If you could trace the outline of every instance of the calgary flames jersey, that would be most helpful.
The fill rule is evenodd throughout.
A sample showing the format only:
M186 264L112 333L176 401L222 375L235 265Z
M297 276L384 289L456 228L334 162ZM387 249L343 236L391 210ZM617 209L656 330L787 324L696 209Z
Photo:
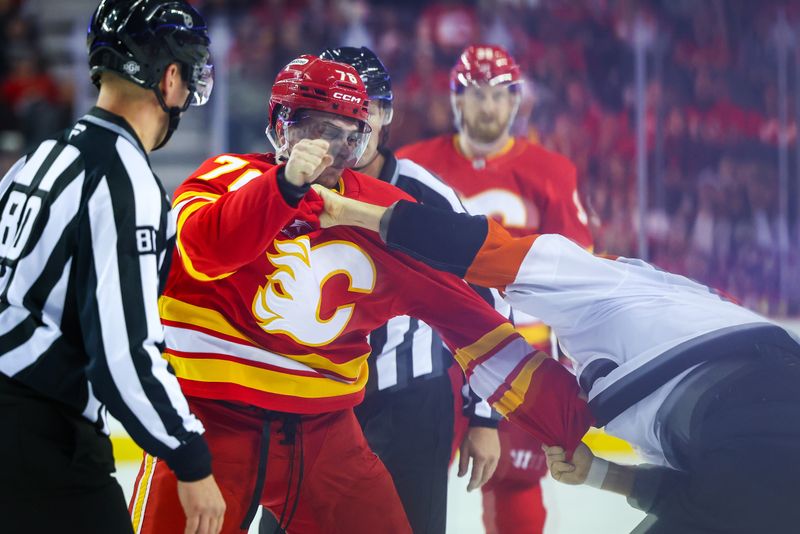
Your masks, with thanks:
M557 233L568 237L587 249L593 245L587 216L579 199L575 166L565 157L549 151L522 138L512 138L507 146L498 154L485 159L469 159L459 149L457 136L445 135L404 147L397 152L397 157L411 159L440 177L458 193L468 213L492 216L516 237L536 233Z
M351 407L361 401L367 379L368 333L395 315L412 315L432 325L464 360L478 359L523 342L508 323L457 277L434 270L386 248L377 234L350 227L320 229L317 214L322 208L322 200L311 190L294 207L286 202L278 186L278 169L272 155L253 154L245 155L223 154L207 161L176 190L173 206L177 219L177 243L172 269L159 305L166 336L166 356L187 395L241 402L269 409L298 413L318 413ZM346 170L337 185L342 195L385 206L409 197L399 189L362 174Z

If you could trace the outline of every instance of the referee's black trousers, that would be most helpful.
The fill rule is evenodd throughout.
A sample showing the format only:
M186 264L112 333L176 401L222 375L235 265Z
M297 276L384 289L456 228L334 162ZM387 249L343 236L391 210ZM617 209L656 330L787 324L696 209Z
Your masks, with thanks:
M114 464L111 441L86 420L58 403L37 395L29 389L0 375L0 457L3 461L0 478L0 532L11 534L49 534L58 533L103 534L132 533L132 525L122 490L112 475Z
M722 358L702 365L688 375L669 396L659 412L660 439L670 463L681 467L680 471L661 468L644 468L638 472L629 502L649 514L633 533L662 534L737 533L744 534L790 534L800 532L800 348L759 345L745 358Z
M446 529L448 473L454 432L454 401L449 377L446 373L429 379L416 381L399 391L379 392L368 396L362 404L356 407L355 411L370 447L384 463L391 475L414 534L444 534Z

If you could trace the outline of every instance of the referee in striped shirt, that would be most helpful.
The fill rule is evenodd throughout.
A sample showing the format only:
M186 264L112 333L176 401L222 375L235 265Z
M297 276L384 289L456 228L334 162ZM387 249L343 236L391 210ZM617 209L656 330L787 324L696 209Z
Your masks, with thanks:
M0 473L0 523L4 532L130 533L132 527L121 488L112 476L114 462L106 423L107 411L120 420L139 446L166 462L178 476L178 496L187 514L187 533L217 533L221 528L225 505L211 473L211 462L201 423L190 412L176 380L161 357L163 337L157 306L160 280L165 277L174 228L165 191L149 165L148 152L165 145L189 103L203 104L211 90L211 70L206 64L209 41L204 20L185 0L102 1L89 26L88 47L92 79L100 88L97 105L68 130L45 142L15 164L0 182L0 425L0 455L6 462Z

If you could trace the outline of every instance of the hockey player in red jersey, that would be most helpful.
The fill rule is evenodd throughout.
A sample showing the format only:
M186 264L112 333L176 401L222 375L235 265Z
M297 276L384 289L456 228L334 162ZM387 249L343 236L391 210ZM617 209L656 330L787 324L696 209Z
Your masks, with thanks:
M194 412L203 421L219 484L227 503L223 532L246 531L259 504L278 516L281 527L292 533L340 533L411 532L388 471L367 446L351 408L362 400L367 377L368 333L396 314L416 316L437 328L465 370L481 365L481 390L491 393L496 408L544 440L573 449L592 421L585 402L577 399L574 379L555 363L532 352L514 328L458 279L389 251L375 234L354 228L320 229L318 214L324 206L309 184L313 182L347 197L385 206L409 197L391 185L347 169L355 165L368 139L368 108L365 87L351 66L301 55L280 72L271 91L268 133L278 154L224 154L210 159L177 189L173 205L177 216L176 256L159 306L166 340L165 354ZM136 531L159 534L183 531L182 514L174 496L172 472L145 456L131 506Z
M501 46L469 46L462 54L451 72L451 102L458 134L441 136L404 147L397 151L398 157L409 158L435 173L458 192L468 212L492 216L514 235L549 232L566 235L584 247L592 246L587 217L578 197L576 168L568 159L509 133L520 102L519 85L522 81L518 65Z
M457 192L469 213L491 216L504 225L512 235L525 235L533 233L557 233L569 237L584 247L590 248L592 244L587 217L579 199L575 166L566 158L509 133L520 102L521 73L512 56L500 46L477 45L465 49L450 74L451 103L458 134L441 136L404 147L398 151L398 157L409 158L437 174ZM539 481L546 471L540 446L517 427L501 421L499 428L502 450L501 459L494 477L482 489L484 496L484 523L489 534L542 531L546 514L542 501ZM514 310L514 323L534 346L542 350L550 350L549 329L536 319L518 310ZM519 461L530 456L530 462Z

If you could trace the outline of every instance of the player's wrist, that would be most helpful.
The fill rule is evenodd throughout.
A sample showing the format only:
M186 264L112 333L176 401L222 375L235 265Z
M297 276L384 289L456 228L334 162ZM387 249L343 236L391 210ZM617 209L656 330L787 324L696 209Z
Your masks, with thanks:
M602 489L604 482L609 471L610 463L603 459L597 457L593 457L590 466L583 484L592 487L599 489Z
M399 201L389 206L383 214L379 222L379 232L380 236L384 243L388 243L388 236L389 228L393 212L395 208Z
M342 212L342 218L345 225L355 226L378 232L380 231L381 222L383 217L387 210L385 207L354 201L347 201Z
M286 203L295 208L308 191L311 185L307 184L296 184L289 179L286 169L286 167L281 167L277 172L277 181L279 190Z
M500 420L495 418L481 416L474 413L470 413L469 416L469 427L472 428L476 427L493 429L497 429L499 424Z
M164 460L173 472L178 480L184 482L191 482L203 479L212 474L211 463L211 455L205 439L200 434L193 437L179 447L171 451L168 455L163 457Z
M627 497L632 494L634 483L637 477L638 468L635 466L629 466L619 465L612 462L608 462L608 469L600 488L601 489L623 495Z

